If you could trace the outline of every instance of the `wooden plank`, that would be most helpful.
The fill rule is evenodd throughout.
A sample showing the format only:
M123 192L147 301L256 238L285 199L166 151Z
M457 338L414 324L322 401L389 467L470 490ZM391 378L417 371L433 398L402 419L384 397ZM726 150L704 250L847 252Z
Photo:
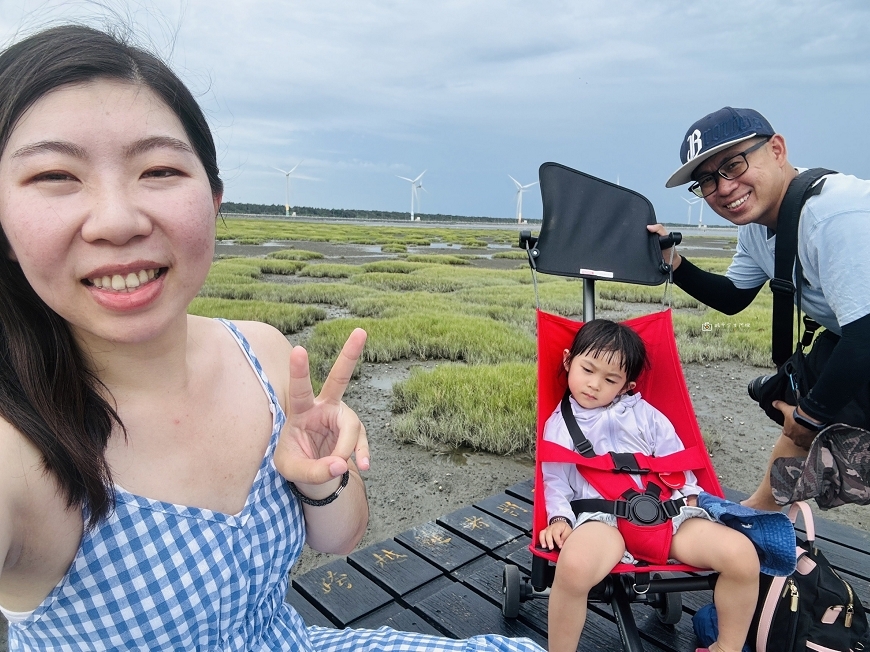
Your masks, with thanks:
M477 502L474 506L522 530L527 533L531 532L532 527L533 509L532 504L503 492Z
M692 625L691 616L684 612L680 622L675 625L665 625L660 622L655 611L651 606L644 604L633 604L631 608L634 615L635 621L641 636L644 640L654 643L663 649L672 649L678 652L693 652L699 647Z
M523 536L493 550L491 554L497 558L504 560L514 553L523 549L527 549L531 540L530 536Z
M395 596L400 596L419 587L441 575L442 571L412 551L393 540L386 540L353 553L347 558L348 562Z
M445 572L450 572L462 565L485 554L483 549L437 524L432 522L428 522L424 524L401 533L395 537L396 540Z
M524 534L521 530L495 518L491 515L471 506L467 506L436 519L436 523L462 536L489 551L516 539Z
M454 584L418 603L415 609L438 627L449 631L451 636L458 638L466 638L483 633L490 633L513 637L529 637L543 647L547 642L539 632L516 620L508 620L503 617L500 609L461 583Z
M351 566L344 560L337 560L313 570L293 580L293 587L313 603L335 623L342 627L379 608L391 601L390 595L356 569Z
M335 624L313 604L297 591L293 587L289 587L285 599L299 614L307 626L335 627Z
M481 568L485 568L494 563L499 563L501 568L501 562L499 562L493 558L485 555L471 562L460 567L451 573L450 575L454 580L466 583L468 577L478 572Z
M520 482L507 488L505 492L511 496L518 498L532 504L534 497L534 480L530 478L530 479Z
M870 579L870 554L866 553L862 554L850 548L842 546L830 541L817 539L816 544L834 568L852 573L854 576L862 578L865 583Z
M521 548L509 554L506 561L519 567L523 573L527 575L531 574L533 555L530 549L526 546L525 548Z
M401 597L399 601L407 606L412 607L423 600L436 593L450 586L454 583L453 579L442 574L441 576L417 589Z
M578 649L586 651L611 650L620 650L622 646L616 624L594 612L589 614ZM468 576L465 583L501 609L502 562L493 560L489 564L480 566L475 573ZM548 624L548 598L537 598L521 603L518 620L546 636Z
M378 610L352 623L351 627L366 629L377 629L384 626L390 627L398 631L411 632L436 636L444 636L445 633L437 629L427 622L418 614L396 603L392 602Z

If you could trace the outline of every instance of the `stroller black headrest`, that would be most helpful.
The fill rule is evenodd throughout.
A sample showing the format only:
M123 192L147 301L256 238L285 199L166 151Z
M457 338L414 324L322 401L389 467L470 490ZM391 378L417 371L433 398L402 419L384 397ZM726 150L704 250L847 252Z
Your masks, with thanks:
M657 223L651 202L637 192L555 163L545 163L540 167L539 175L543 204L543 222L536 246L535 268L540 272L554 275L616 281L655 286L665 281L667 276L657 234L648 233L645 225Z

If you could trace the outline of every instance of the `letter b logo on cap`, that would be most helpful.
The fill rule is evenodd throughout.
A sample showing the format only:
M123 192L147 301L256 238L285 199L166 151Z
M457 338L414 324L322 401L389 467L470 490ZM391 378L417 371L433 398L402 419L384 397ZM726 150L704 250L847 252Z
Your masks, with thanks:
M687 161L691 161L700 154L703 146L700 130L696 129L688 135L687 140L688 145L687 156Z

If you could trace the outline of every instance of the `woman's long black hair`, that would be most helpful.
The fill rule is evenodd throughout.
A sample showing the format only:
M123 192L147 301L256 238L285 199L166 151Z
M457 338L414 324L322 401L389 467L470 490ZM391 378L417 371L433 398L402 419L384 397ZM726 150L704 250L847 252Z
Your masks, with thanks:
M105 448L114 427L124 428L105 391L73 337L69 325L36 295L17 262L11 259L9 241L0 228L0 415L22 433L40 452L45 469L57 479L69 507L88 506L88 528L92 528L112 510L114 503L111 473L105 458ZM18 121L28 108L50 91L66 85L104 79L121 80L149 88L177 115L193 148L204 167L214 196L222 192L213 138L201 109L181 80L156 56L99 30L76 24L47 29L14 44L0 54L0 158Z

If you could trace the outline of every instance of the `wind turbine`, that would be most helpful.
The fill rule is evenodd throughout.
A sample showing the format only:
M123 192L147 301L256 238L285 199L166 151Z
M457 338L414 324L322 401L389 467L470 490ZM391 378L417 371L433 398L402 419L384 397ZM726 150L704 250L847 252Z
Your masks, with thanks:
M413 180L409 178L397 175L396 176L401 179L410 182L411 186L411 203L410 218L412 222L415 219L414 214L415 201L417 197L417 189L422 188L422 184L421 180L426 171L426 170Z
M690 200L684 197L681 197L688 205L687 225L691 225L691 214L692 206L702 200L699 198L697 198ZM703 205L700 210L703 211Z
M524 192L534 185L538 184L538 180L529 184L523 185L510 175L508 175L517 187L517 223L522 224L522 196Z
M286 178L285 210L285 216L289 218L289 212L290 204L289 200L290 192L290 184L289 182L290 176L298 167L303 161L299 161L292 169L288 171L272 166L276 170L283 173Z

